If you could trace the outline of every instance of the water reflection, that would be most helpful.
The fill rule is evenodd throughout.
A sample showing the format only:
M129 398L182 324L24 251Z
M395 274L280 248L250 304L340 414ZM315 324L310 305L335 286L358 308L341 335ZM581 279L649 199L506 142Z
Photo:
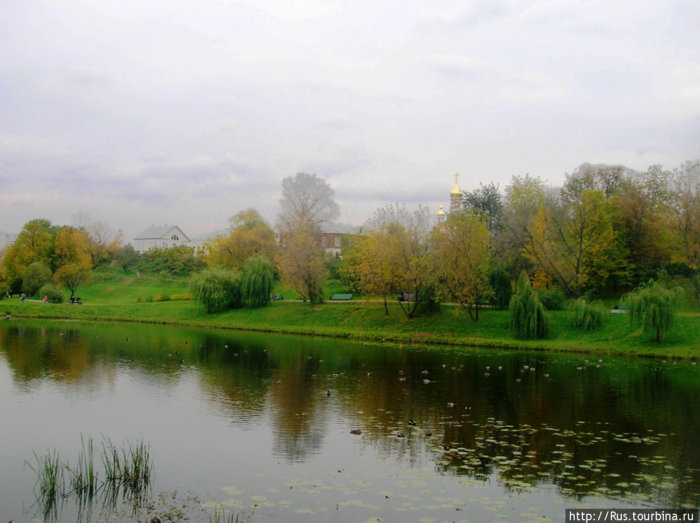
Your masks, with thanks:
M359 449L371 448L408 466L431 464L439 474L484 481L495 478L506 491L529 492L553 485L561 495L574 500L592 496L660 506L691 507L700 503L700 448L697 444L700 377L696 366L688 362L600 358L508 352L427 349L233 333L217 331L125 325L22 322L7 322L0 327L0 352L6 361L16 389L27 395L48 382L68 390L93 394L113 390L123 368L135 373L166 396L191 379L213 413L242 430L268 425L271 439L269 454L292 465L308 462L321 453L347 451L347 436L354 428Z

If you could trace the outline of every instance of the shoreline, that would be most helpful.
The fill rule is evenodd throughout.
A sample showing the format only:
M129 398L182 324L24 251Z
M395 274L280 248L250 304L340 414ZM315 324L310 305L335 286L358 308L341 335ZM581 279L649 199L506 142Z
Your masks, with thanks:
M494 350L520 350L583 354L600 354L649 358L667 358L696 360L700 358L700 341L694 342L692 338L658 344L651 342L629 342L639 337L632 329L626 328L626 318L621 322L611 317L610 333L573 333L566 330L551 338L540 340L522 340L489 335L485 326L503 335L507 311L492 311L491 319L484 313L478 323L460 318L458 310L446 310L435 316L406 320L400 317L394 318L390 328L381 328L387 320L383 315L375 314L380 307L363 304L342 303L341 308L334 304L323 304L312 309L308 304L292 303L277 304L257 309L239 309L208 315L200 311L193 302L166 302L125 306L106 304L94 304L71 306L67 304L13 303L3 300L0 304L6 320L97 321L217 329L302 336L318 336L363 341ZM690 330L700 332L700 314L690 313L686 323L690 324ZM558 325L565 325L566 311L551 311L557 313ZM367 317L353 323L353 316L360 312ZM615 339L616 332L624 333L624 339ZM44 307L56 308L49 313ZM621 318L625 315L609 315Z

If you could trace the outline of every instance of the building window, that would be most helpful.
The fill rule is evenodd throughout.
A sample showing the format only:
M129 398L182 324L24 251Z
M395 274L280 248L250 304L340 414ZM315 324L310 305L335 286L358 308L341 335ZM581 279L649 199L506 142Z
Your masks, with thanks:
M335 247L340 247L340 237L336 236L334 240L335 244L334 242Z
M179 240L179 239L178 235L172 235L171 238L171 240L177 240L175 241Z

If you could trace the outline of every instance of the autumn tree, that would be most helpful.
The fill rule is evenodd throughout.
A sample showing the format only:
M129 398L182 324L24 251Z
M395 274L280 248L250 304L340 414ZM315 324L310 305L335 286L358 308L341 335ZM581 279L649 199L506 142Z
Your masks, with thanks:
M435 275L436 262L430 238L431 225L428 210L421 207L411 214L404 206L394 205L377 210L365 227L370 231L374 231L375 240L373 244L374 249L367 254L371 257L376 256L379 265L377 269L380 279L377 283L386 292L390 289L410 298L398 301L406 317L411 318L431 309L437 304L435 293L436 280ZM372 273L370 264L364 272L364 278L377 278Z
M263 255L270 260L275 260L277 256L277 243L274 232L255 209L248 209L238 213L229 219L230 227L227 235L219 235L207 243L206 250L205 263L210 266L218 266L236 269L240 268L245 260L257 254Z
M8 250L3 259L5 270L5 277L14 291L18 293L21 282L21 276L23 272L31 263L40 262L50 265L53 245L53 237L55 230L50 221L43 219L35 219L26 223L14 243Z
M315 236L308 230L302 229L287 236L280 262L280 268L286 282L300 294L304 300L308 300L312 306L322 300L321 286L326 274L323 251L319 248Z
M330 223L339 216L339 208L333 197L334 191L326 181L313 174L299 173L293 177L287 177L282 182L282 197L280 201L281 211L278 218L278 227L282 252L280 259L280 267L284 277L312 306L322 298L321 287L325 275L324 254L321 246L320 237L323 226Z
M66 226L58 230L54 242L54 254L52 258L52 263L55 268L54 281L59 285L63 285L71 291L71 299L79 285L85 284L92 280L92 259L89 252L87 238L84 232L72 227Z
M613 226L612 209L601 190L588 188L577 179L569 179L563 188L559 198L550 198L547 204L542 204L528 228L528 240L523 251L526 258L547 275L570 297L580 296L585 290L600 287L613 275L622 277L626 271L624 252L620 250L617 236Z
M389 295L401 293L398 263L392 252L390 239L393 230L399 226L387 224L370 231L356 243L355 247L346 258L345 273L350 275L357 289L363 294L381 296L383 300L385 315L389 314L387 299Z
M490 236L485 224L473 213L454 213L431 234L435 252L439 261L436 272L438 284L438 296L454 300L462 308L467 310L472 320L478 321L479 303L489 294L488 272L491 261Z

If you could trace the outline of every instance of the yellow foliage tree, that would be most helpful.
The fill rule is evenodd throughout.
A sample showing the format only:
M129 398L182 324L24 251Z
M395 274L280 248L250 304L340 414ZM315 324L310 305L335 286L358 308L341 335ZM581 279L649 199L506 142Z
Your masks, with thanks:
M228 235L220 235L207 243L206 250L205 263L210 266L217 266L235 269L239 269L245 260L254 255L261 254L274 262L277 258L277 244L274 232L255 209L248 209L240 212L230 219L230 227Z
M472 320L478 321L479 303L489 293L488 272L491 261L491 252L490 235L483 221L473 214L452 214L448 220L433 231L432 239L437 257L439 261L437 272L438 278L438 296L454 300L461 307L467 310Z

